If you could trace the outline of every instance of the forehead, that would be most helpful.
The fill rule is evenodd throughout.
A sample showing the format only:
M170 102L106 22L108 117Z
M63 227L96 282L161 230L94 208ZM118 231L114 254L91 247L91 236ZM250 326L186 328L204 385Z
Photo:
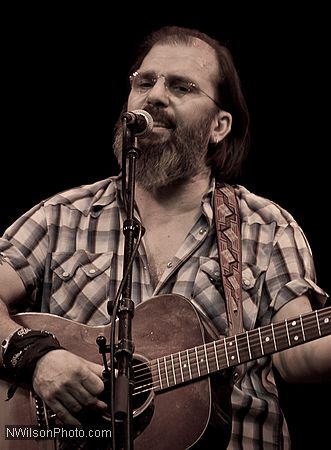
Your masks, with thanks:
M190 78L215 79L218 72L218 65L215 50L205 42L194 37L193 43L189 45L181 44L159 44L154 45L144 59L139 69L140 71L151 70L165 75L169 73L189 76Z

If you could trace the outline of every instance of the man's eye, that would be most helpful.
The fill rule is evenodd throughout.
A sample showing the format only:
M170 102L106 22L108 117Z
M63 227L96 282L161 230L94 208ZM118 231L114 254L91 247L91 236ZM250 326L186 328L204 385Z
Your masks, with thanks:
M190 93L192 89L190 85L186 83L178 82L177 83L173 83L171 86L171 90L175 93L182 95L184 95Z
M138 85L140 89L149 89L153 87L155 83L154 84L153 80L147 79L143 79L139 81Z

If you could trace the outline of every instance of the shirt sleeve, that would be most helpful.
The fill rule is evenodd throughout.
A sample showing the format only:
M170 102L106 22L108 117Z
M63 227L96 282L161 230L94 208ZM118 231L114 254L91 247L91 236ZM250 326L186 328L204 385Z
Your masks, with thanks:
M2 238L0 238L0 250L2 258L12 266L17 272L21 278L26 288L27 294L33 303L38 285L38 280L42 280L47 252L47 229L43 205L42 202L23 215L6 230Z
M266 272L265 283L265 287L271 300L270 306L276 312L286 303L299 296L307 293L314 309L324 306L328 296L316 283L316 276L313 257L308 241L302 230L295 221L291 221L286 226L279 229L275 237L275 242L271 256L270 263Z

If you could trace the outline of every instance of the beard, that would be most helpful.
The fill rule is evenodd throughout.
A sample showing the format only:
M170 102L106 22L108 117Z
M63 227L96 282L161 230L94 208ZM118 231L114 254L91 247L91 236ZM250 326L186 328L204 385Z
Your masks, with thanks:
M145 110L151 114L154 120L166 124L171 131L170 136L166 138L153 135L149 135L140 137L138 146L141 152L140 156L136 164L136 182L144 189L148 191L152 191L180 184L187 181L203 171L206 171L206 159L210 135L211 122L215 115L214 110L206 117L188 125L183 122L179 123L175 123L166 113L151 107L146 107ZM120 118L115 125L114 152L121 167L122 164L122 123Z

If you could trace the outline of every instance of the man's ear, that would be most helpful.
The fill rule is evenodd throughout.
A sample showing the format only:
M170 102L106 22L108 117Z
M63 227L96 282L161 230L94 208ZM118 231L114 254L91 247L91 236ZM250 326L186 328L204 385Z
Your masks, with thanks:
M226 111L220 110L216 116L212 125L212 129L210 141L211 143L216 144L223 140L230 131L231 130L232 122L232 115Z

